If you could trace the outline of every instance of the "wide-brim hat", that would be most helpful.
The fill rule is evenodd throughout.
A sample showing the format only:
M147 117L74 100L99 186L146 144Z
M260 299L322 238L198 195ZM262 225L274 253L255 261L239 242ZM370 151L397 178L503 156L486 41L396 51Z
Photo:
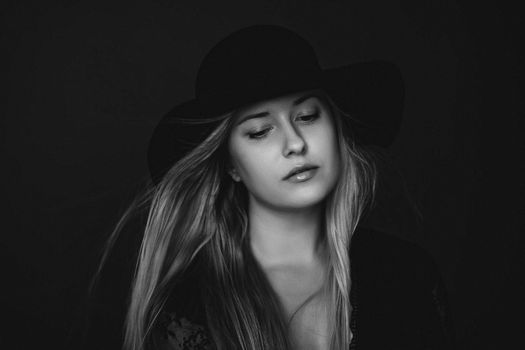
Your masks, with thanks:
M359 144L371 144L386 147L392 143L399 130L403 111L404 85L400 71L395 64L384 61L375 61L354 63L339 67L322 69L312 46L298 34L284 27L272 25L256 25L241 29L229 35L214 46L204 58L198 70L195 87L195 98L178 104L164 115L154 130L148 147L148 165L152 179L157 183L171 166L208 137L222 121L219 117L253 103L296 92L319 89L327 93L338 107L349 116L342 122Z

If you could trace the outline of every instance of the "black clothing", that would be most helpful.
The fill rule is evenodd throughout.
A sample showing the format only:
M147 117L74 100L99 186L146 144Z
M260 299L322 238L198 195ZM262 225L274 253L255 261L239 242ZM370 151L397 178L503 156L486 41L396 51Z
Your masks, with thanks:
M379 349L427 350L444 349L453 349L453 330L448 312L444 285L434 261L418 246L384 233L360 227L353 236L350 255L352 268L351 275L352 280L351 301L353 307L351 328L354 335L350 349L364 350ZM204 311L195 296L199 294L191 287L199 278L194 274L189 277L177 294L178 304L168 303L158 325L157 335L159 348L175 350L189 350L214 349L213 342L206 328Z

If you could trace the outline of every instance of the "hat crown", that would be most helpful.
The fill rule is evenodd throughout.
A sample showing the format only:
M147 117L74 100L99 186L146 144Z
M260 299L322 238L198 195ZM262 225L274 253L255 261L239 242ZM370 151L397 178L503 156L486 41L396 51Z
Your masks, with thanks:
M257 25L242 29L231 34L215 45L205 57L202 62L197 75L195 92L197 99L205 99L211 96L227 91L232 93L255 89L279 83L283 80L297 79L301 80L314 78L319 75L321 70L314 49L307 41L297 34L285 28L271 25Z
M172 165L204 140L232 112L250 104L301 91L320 89L327 93L339 109L352 117L343 119L343 128L359 143L386 146L392 143L399 129L403 108L404 86L401 73L395 64L383 61L360 62L329 69L321 69L313 47L303 38L289 29L273 25L256 25L236 31L214 46L204 58L197 74L195 89L195 98L177 105L168 112L154 130L148 149L148 161L152 178L156 183Z

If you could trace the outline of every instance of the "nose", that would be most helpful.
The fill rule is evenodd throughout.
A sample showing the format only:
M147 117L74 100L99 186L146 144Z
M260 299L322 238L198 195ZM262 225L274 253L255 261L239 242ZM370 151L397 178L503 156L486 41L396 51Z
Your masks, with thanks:
M300 133L296 129L294 125L290 125L285 128L285 137L283 151L283 155L288 158L292 154L303 154L306 150L306 143L304 139Z

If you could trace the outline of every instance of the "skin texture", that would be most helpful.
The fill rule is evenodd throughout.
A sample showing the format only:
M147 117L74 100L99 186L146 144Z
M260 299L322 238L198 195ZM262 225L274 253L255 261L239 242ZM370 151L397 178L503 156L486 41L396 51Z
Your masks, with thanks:
M322 260L317 243L321 228L323 201L335 185L338 179L340 166L337 138L333 119L328 108L313 90L288 95L252 105L242 109L235 114L236 124L230 133L229 148L232 179L247 187L249 195L249 233L254 254L262 265L269 268L287 265L305 265ZM283 179L295 166L303 164L310 164L318 167L314 177L304 182L294 183ZM249 115L265 113L264 117L246 119Z
M333 118L328 107L315 91L304 91L257 103L239 110L235 115L235 123L229 138L229 149L232 179L248 189L249 197L249 232L254 255L264 267L269 269L296 266L312 265L323 260L317 242L320 234L323 209L323 201L336 184L340 169L340 162L337 138ZM309 164L317 167L314 177L304 182L293 182L283 179L295 166ZM259 117L246 119L254 114Z
M229 149L233 168L231 174L234 181L242 181L250 193L250 205L264 206L277 211L301 211L317 205L323 200L336 183L339 170L339 157L333 120L328 108L316 96L306 99L295 107L292 102L300 97L311 95L311 92L302 92L255 104L239 111L236 115L238 122L251 113L268 112L268 116L248 120L234 127L229 140ZM293 183L281 180L294 166L306 163L319 166L316 176L308 182Z
M286 318L290 323L291 336L296 349L327 349L327 325L324 301L321 295L317 296L309 303L300 307L308 298L320 290L324 283L324 267L326 262L322 247L318 245L323 212L323 201L336 184L340 169L340 162L336 131L330 110L314 92L308 91L289 95L255 104L238 111L235 116L237 124L232 130L229 140L230 172L232 179L247 188L249 195L249 234L253 253L265 272L270 282L281 301ZM318 167L314 177L307 181L295 183L283 179L296 165L310 164ZM266 116L243 121L247 116L265 112ZM296 105L297 99L306 98Z

